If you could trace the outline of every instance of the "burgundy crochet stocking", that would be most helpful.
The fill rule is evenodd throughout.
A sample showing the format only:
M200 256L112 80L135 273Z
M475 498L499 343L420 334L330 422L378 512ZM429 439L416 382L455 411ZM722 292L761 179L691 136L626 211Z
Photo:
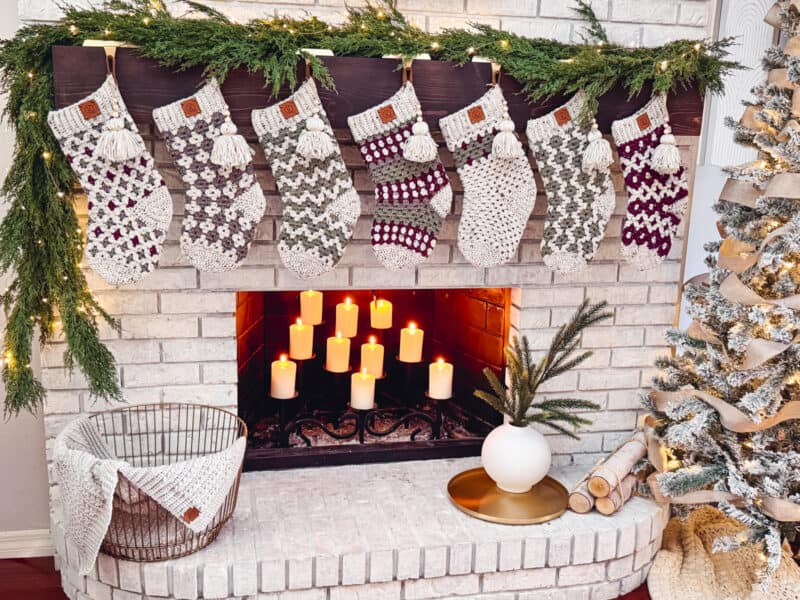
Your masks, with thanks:
M654 267L667 257L688 203L688 186L684 168L680 167L674 174L660 174L652 168L652 156L659 143L668 120L668 115L665 96L655 95L642 109L628 117L612 123L612 132L618 151L629 200L621 234L622 254L632 264L643 270Z

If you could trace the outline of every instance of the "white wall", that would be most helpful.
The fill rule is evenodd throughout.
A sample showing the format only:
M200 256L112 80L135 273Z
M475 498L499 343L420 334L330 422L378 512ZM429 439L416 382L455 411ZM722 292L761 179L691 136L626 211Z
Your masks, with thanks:
M0 532L48 529L48 503L46 467L44 449L44 431L42 421L27 414L8 421L0 421ZM4 179L9 168L14 142L13 134L5 124L0 129L0 178ZM10 2L1 2L0 7L0 37L5 38L11 36L18 26L16 6ZM5 289L11 277L0 280L0 289ZM5 327L5 319L0 311L0 326ZM4 399L4 391L0 385L0 404ZM0 215L4 215L7 209L3 204ZM0 107L4 106L6 100L0 97ZM2 537L0 537L0 554L2 551Z

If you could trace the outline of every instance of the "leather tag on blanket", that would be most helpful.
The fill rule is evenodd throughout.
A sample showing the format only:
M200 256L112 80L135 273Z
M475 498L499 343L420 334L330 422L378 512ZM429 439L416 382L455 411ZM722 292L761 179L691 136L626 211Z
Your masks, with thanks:
M390 104L382 107L377 110L378 115L382 123L386 124L391 122L396 119L396 113L392 105Z
M475 124L485 120L485 114L483 108L479 105L471 108L467 111L467 115L470 123Z
M559 108L554 114L555 120L559 126L563 126L571 120L571 117L568 109L564 108Z
M190 98L181 102L181 107L184 115L188 118L198 115L202 112L198 102L195 98Z
M190 523L194 521L200 514L200 510L195 507L191 507L185 511L182 517L186 523Z
M79 109L84 119L88 121L100 115L101 111L99 106L95 100L89 100L84 102L79 105Z
M287 100L279 105L279 109L284 119L288 120L289 119L299 114L299 110L294 100Z
M644 113L637 117L636 121L638 126L641 131L648 129L651 125L651 121L647 113Z

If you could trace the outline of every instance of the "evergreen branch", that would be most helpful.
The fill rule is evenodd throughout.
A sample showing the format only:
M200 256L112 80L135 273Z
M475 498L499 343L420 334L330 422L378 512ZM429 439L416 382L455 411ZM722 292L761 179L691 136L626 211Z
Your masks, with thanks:
M600 42L607 46L610 42L605 30L602 26L593 9L589 3L584 0L577 0L578 6L571 9L586 22L585 28L589 37L581 35L583 40L588 42L593 41Z

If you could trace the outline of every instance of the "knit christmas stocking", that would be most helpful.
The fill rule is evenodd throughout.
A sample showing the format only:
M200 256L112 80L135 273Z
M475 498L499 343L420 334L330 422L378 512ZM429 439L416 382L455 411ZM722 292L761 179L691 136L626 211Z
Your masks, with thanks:
M505 100L499 86L495 86L479 99L461 110L440 120L439 125L448 147L451 151L465 190L464 206L458 232L458 245L461 252L472 264L481 267L490 267L508 262L515 254L535 201L536 187L532 170L519 141L513 131L513 122L509 120Z
M436 145L429 134L427 126L421 119L421 106L409 81L397 92L383 103L366 111L348 118L348 123L376 186L375 192L377 203L372 229L372 245L377 258L386 267L393 270L412 268L427 258L433 251L442 222L451 208L452 193L448 178L438 156Z
M253 126L262 144L284 202L281 231L278 242L278 250L284 265L300 278L316 277L334 268L340 259L351 236L360 213L360 202L317 93L314 81L309 78L292 96L280 103L251 113Z
M547 210L541 250L545 264L552 269L565 273L581 270L595 254L615 205L615 195L608 167L611 161L611 152L608 143L600 137L596 143L604 144L606 159L601 164L584 167L585 157L590 147L589 133L597 128L579 124L578 118L585 105L585 94L579 91L572 99L562 106L539 118L530 120L527 126L527 137L545 187L547 198Z
M172 203L166 187L123 101L113 76L109 75L99 89L79 102L48 114L48 122L62 150L88 196L89 217L86 251L88 263L104 280L113 285L124 285L134 283L156 268L172 214Z
M650 268L663 261L669 253L675 235L688 203L688 186L684 168L680 166L674 139L668 126L668 114L665 97L659 94L655 96L641 109L629 117L616 121L612 125L612 133L617 146L629 199L627 210L621 233L622 253L627 260L642 270Z
M154 110L153 117L158 129L165 139L168 152L176 163L180 174L187 187L184 219L182 224L181 247L183 252L196 267L203 271L223 271L236 268L247 255L248 248L265 208L265 201L253 171L251 150L230 119L229 110L216 81L212 79L194 95Z

